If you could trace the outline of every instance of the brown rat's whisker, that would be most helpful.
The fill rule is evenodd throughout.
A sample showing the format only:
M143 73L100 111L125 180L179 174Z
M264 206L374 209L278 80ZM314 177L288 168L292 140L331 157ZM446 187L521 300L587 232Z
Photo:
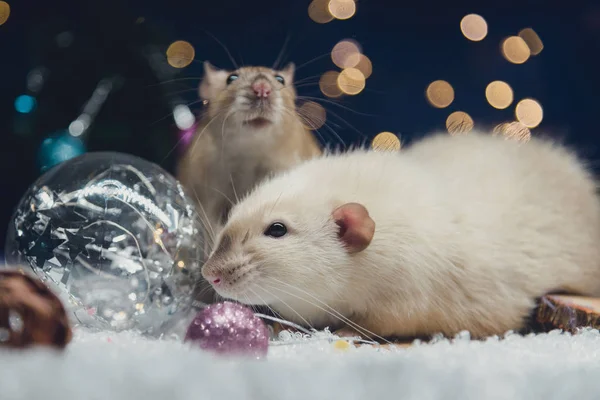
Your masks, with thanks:
M322 101L329 104L335 105L343 109L356 114L359 115L373 117L377 117L377 115L364 113L354 110L348 107L338 103L332 100L330 100L318 97L308 96L303 96L299 95L297 99L306 99L316 101Z
M230 176L230 180L236 201L236 203L239 203L240 200L237 193L231 172L229 175ZM233 203L232 206L234 205Z
M303 63L296 67L296 71L300 70L299 69L304 67L308 65L325 57L326 57L330 56L331 52L329 51L327 52L322 54L308 61Z
M237 63L226 46L215 36L211 33L205 30L203 30L204 33L208 35L214 40L221 46L228 56L233 65L236 69L240 69Z
M170 83L181 81L192 80L200 80L203 78L201 77L182 77L184 78L179 78L162 81L158 83L145 86L148 87L153 87L165 84Z
M220 111L212 118L209 121L203 128L199 133L197 133L193 144L190 150L191 153L193 153L195 149L195 147L201 137L212 123L225 111Z
M198 88L187 88L189 89L184 89L176 91L177 92L171 92L165 94L168 96L173 96L178 94L191 92L194 91L198 91Z
M153 125L173 115L173 112L171 112L166 115L155 121L150 123L150 125ZM188 107L201 102L204 100L200 99L187 104L186 104Z
M297 114L312 130L317 132L321 138L321 139L325 140L324 138L311 119L308 115L304 114L304 112L306 112L301 109L297 109L296 112ZM325 121L322 126L329 130L334 136L336 138L346 147L347 145L335 130L329 126L329 124Z
M327 112L337 118L347 126L351 129L356 132L360 135L365 138L369 137L354 127L353 125L348 122L338 114L330 109L326 109L326 113ZM313 97L305 97L303 98L314 99L315 101L320 100L322 100L340 106L339 104L326 100ZM345 109L347 107L341 106ZM348 109L352 112L354 110ZM362 113L357 112L356 113L360 114ZM369 114L361 114L364 115L368 115Z
M290 37L291 39L291 35L288 31L288 33L286 36L286 38L282 47L276 59L271 68L271 69L276 70L280 67L278 67L279 64L282 60L283 55L286 48L289 43Z
M206 186L210 189L222 195L232 206L236 204L226 195L226 194L219 190L214 187L210 186Z
M213 245L215 241L216 237L215 238L215 233L212 226L207 214L201 202L200 201L196 191L195 187L191 187L196 197L197 202L206 220L206 225L204 222L201 217L200 221L204 226L205 231L209 232L209 237Z
M276 286L272 286L272 289L279 290L289 295L297 298L310 304L335 317L349 325L355 329L360 333L366 336L373 341L373 338L368 336L365 332L389 344L393 344L390 341L362 327L358 324L352 321L327 304L310 293L286 282L281 281L273 277L267 277L271 280L287 286L293 289L301 292L309 296L323 306L322 307L306 299L286 291L281 288Z

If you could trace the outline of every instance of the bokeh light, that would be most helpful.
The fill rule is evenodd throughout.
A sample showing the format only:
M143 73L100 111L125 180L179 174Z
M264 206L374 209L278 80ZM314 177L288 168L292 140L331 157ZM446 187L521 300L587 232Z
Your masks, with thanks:
M298 112L304 125L309 129L314 130L319 129L325 124L326 120L326 110L319 104L315 102L311 101L306 101L298 108Z
M195 55L195 51L193 46L189 43L185 41L181 40L172 43L168 48L166 53L168 62L172 67L177 68L182 68L186 67L191 64L194 59Z
M504 57L510 62L516 64L521 64L525 62L530 58L531 52L528 46L524 40L519 36L512 36L505 39L502 43L501 49Z
M475 14L469 14L462 18L460 25L461 30L464 36L468 39L472 41L481 41L486 37L488 32L488 28L487 23L484 18L479 15Z
M328 7L329 3L329 0L314 0L309 4L308 11L308 15L314 22L322 24L327 23L333 20L334 18L330 11Z
M401 141L396 135L391 132L384 131L376 135L373 139L371 145L374 150L381 151L396 151L400 150L401 146Z
M33 111L36 105L36 99L29 95L20 95L15 99L14 106L17 112L25 114L29 113Z
M362 72L365 78L366 79L367 79L371 76L372 72L372 63L370 59L365 55L364 54L360 54L360 60L356 66L354 67L357 69Z
M495 127L493 131L493 135L501 134L506 138L526 142L531 139L531 132L528 127L517 121L513 121L500 124Z
M10 6L8 3L4 1L0 1L0 25L2 25L7 22L8 19L10 15Z
M540 38L536 32L531 28L525 28L519 32L519 36L523 39L529 48L531 55L535 56L539 54L543 50L544 46Z
M60 163L85 153L86 149L82 141L68 134L61 132L60 134L54 135L44 140L41 144L38 153L38 162L40 169L42 172Z
M328 5L328 9L332 16L339 20L346 20L350 18L355 15L356 9L356 5L354 0L330 0Z
M319 86L322 93L326 96L331 98L335 98L339 97L343 95L343 93L338 85L338 78L340 73L336 71L326 71L321 77L319 82Z
M195 117L188 106L183 104L178 104L180 105L175 106L173 110L173 117L175 122L177 126L180 130L185 130L191 128L194 124L196 122Z
M447 82L443 80L438 80L429 84L426 90L426 97L428 101L433 107L440 108L444 108L449 106L453 102L454 98L454 90L452 86Z
M361 51L360 47L356 41L349 39L344 39L337 43L333 48L331 52L331 57L334 64L343 69L348 68L352 68L357 66L361 59Z
M339 75L337 80L340 90L344 93L350 95L357 95L364 89L366 84L364 75L361 71L355 68L345 68Z
M448 131L451 135L465 134L471 131L474 126L474 122L470 115L465 112L461 111L456 111L449 115L446 121L446 127Z
M81 136L88 128L91 123L91 119L90 115L84 113L79 116L76 120L72 121L68 128L69 134L75 137Z
M515 112L516 119L524 125L529 128L535 128L542 122L543 118L543 110L541 105L535 100L527 98L529 99L524 99L519 102L516 107Z
M504 109L508 107L512 104L514 98L512 89L506 82L500 81L492 81L486 88L485 92L486 98L489 104L493 107L497 109Z

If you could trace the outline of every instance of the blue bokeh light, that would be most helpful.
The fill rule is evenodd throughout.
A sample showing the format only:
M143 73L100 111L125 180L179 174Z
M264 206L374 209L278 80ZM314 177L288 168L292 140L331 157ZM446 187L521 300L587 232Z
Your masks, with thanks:
M78 138L73 137L66 132L60 132L44 140L41 144L38 153L38 163L42 172L56 165L85 153L86 149L84 143Z
M14 105L17 112L25 114L32 112L36 105L36 101L35 98L29 95L21 95L16 98Z

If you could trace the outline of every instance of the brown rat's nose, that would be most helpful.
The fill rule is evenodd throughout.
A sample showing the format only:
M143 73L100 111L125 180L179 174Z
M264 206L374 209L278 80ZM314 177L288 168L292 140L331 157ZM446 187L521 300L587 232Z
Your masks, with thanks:
M271 86L268 82L264 81L260 81L252 83L252 88L255 94L258 98L266 98L270 95L271 91Z

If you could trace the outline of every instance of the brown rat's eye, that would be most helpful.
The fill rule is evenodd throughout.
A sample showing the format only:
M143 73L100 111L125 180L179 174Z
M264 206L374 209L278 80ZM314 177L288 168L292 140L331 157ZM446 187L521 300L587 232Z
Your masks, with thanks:
M239 76L237 74L233 73L234 74L230 74L227 79L227 83L228 85L239 78Z
M272 237L277 238L284 236L287 232L287 228L284 224L279 222L276 222L272 224L265 230L264 235Z
M285 79L280 75L275 75L275 79L280 83L283 85L285 85Z

